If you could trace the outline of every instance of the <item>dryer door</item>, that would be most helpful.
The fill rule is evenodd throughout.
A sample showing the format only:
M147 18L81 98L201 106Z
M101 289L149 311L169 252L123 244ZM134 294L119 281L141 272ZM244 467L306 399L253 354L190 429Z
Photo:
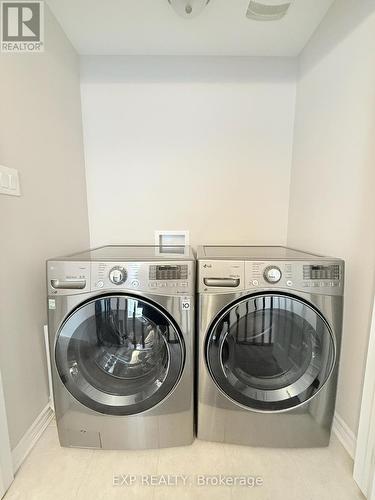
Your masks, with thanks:
M184 358L184 342L177 327L162 309L155 304L143 299L122 295L112 295L91 300L75 310L67 319L59 330L55 347L56 366L61 379L69 392L83 405L101 413L115 415L127 415L134 414L150 409L166 398L179 380L183 368Z
M228 308L214 323L208 334L206 348L207 363L212 377L222 392L232 400L249 409L268 412L287 410L309 401L326 383L333 369L335 362L335 341L330 327L321 315L311 306L296 297L269 293L249 297Z

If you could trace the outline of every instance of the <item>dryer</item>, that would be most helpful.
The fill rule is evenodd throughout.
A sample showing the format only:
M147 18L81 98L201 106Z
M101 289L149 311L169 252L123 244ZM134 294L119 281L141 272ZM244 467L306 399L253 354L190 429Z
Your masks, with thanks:
M156 448L191 444L193 437L194 309L195 283L195 261L192 251L187 247L170 247L166 253L160 247L142 246L109 246L47 261L48 320L56 419L61 446L115 449Z
M207 440L259 446L280 447L303 447L324 446L328 444L334 412L341 339L343 304L344 264L342 260L313 254L279 246L266 247L204 246L198 249L199 340L198 345L198 438Z

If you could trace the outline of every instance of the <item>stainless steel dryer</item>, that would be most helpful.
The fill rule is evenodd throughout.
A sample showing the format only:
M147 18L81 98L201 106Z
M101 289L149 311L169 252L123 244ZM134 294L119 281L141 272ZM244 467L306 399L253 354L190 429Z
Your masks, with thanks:
M199 332L198 391L198 438L207 440L259 446L282 447L305 447L328 445L334 411L341 337L343 301L344 265L342 260L320 256L283 247L235 247L205 246L198 249Z
M166 447L191 444L193 438L194 309L195 279L195 260L190 249L183 247L169 248L165 254L160 247L140 246L109 246L62 258L47 261L48 319L56 418L60 443L64 446L113 449Z

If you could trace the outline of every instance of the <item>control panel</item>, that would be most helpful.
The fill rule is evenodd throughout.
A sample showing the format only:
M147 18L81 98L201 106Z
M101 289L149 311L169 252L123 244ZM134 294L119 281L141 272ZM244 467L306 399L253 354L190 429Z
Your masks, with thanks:
M256 261L254 262L245 262L245 276L246 288L266 288L273 287L289 289L296 289L302 291L308 291L311 293L312 289L316 289L316 293L324 293L333 295L342 293L344 268L342 263L329 263L320 264L295 261L282 261L270 263L266 261Z
M242 261L200 260L198 264L198 291L203 292L233 292L245 290L257 290L274 288L284 290L294 290L331 295L341 295L343 290L344 272L344 263L340 261L323 263L294 261Z
M304 280L340 280L340 265L338 264L319 265L313 264L303 265L303 276Z
M164 265L151 265L149 268L149 276L150 280L161 280L161 281L165 280L169 281L172 280L188 280L188 265L184 264L185 265L168 265L162 264Z
M163 295L194 294L194 288L192 280L193 274L193 262L175 265L174 263L147 263L131 262L120 264L113 262L91 262L91 269L92 277L91 282L92 290L105 288L116 289L138 290L145 292L157 293Z
M133 291L139 291L161 295L193 295L195 291L194 283L195 263L191 261L182 264L164 263L127 262L123 263L115 262L97 262L79 263L67 261L68 262L49 262L47 271L48 277L48 295L72 295L76 293L122 290Z

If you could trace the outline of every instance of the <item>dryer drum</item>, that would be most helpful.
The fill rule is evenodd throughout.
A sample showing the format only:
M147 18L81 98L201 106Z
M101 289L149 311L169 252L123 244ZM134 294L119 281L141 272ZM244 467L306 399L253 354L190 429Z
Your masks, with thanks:
M300 405L311 399L323 386L329 378L335 363L335 342L329 326L322 316L311 306L295 297L275 294L264 294L249 297L227 309L214 323L207 337L206 352L207 364L211 375L216 384L225 395L242 406L255 411L283 411Z

